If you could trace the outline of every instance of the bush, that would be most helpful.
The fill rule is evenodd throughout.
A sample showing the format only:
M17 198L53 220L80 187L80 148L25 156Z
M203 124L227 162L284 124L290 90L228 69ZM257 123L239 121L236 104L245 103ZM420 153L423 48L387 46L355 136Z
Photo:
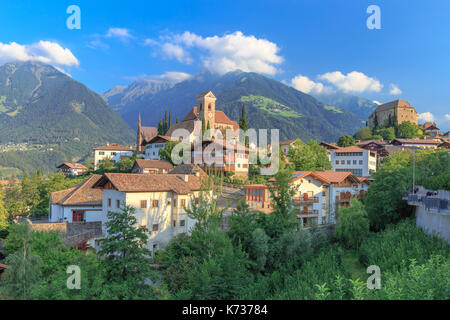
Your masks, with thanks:
M353 198L350 203L350 207L346 208L340 208L338 216L338 223L335 230L335 234L336 238L342 242L347 248L352 248L358 250L361 243L367 236L369 232L369 222L366 217L366 213L364 209L363 204L355 198Z

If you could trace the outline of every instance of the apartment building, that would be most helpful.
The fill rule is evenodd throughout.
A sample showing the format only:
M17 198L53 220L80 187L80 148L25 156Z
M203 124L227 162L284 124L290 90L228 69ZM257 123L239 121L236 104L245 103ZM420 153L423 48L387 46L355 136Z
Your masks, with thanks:
M350 172L357 176L362 177L360 176L367 177L371 176L373 172L376 172L377 166L377 152L375 151L360 148L356 146L351 146L349 147L341 148L334 150L330 150L330 159L333 171L340 172Z

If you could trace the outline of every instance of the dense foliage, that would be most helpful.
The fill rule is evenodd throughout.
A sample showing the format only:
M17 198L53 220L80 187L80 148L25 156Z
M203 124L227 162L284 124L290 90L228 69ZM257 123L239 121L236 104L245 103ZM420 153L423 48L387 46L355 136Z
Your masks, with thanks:
M287 155L290 162L294 164L295 170L302 171L312 171L331 170L332 167L325 148L320 145L314 140L310 140L305 144L298 140L290 147Z

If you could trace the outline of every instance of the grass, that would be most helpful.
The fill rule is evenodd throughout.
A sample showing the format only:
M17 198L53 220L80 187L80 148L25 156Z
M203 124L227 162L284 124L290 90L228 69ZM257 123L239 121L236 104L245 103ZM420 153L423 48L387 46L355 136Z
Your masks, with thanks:
M339 108L335 106L326 105L323 107L327 110L332 111L336 113L343 113L343 111Z
M293 110L288 106L287 106L269 98L262 96L249 95L247 96L242 96L240 99L241 102L246 103L251 103L252 105L273 115L277 115L285 117L291 117L298 118L303 116L301 114Z
M360 264L359 259L359 255L357 251L351 250L346 250L344 256L343 260L343 264L345 268L349 273L352 279L355 280L359 278L361 281L365 282L368 276L368 275L365 271L364 267Z

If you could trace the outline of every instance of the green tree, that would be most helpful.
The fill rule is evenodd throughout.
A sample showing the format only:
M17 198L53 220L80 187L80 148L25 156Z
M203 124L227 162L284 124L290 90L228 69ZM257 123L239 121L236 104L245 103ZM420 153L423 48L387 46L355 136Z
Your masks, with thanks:
M314 140L310 140L307 144L303 144L297 141L289 148L288 155L290 162L294 164L295 170L302 171L310 171L331 170L331 164L327 154L326 149L321 146Z
M170 141L166 143L165 147L160 149L159 152L160 159L163 160L168 161L174 165L174 163L172 160L172 156L171 156L173 148L180 142L172 141Z
M340 208L338 215L338 221L335 232L335 235L337 239L343 242L346 247L354 249L359 250L360 245L364 239L368 236L369 232L369 224L363 204L354 197L350 202L350 207L344 208Z
M419 136L419 126L408 121L405 121L398 125L397 136L400 138L414 138Z
M344 135L339 138L338 143L339 146L342 147L354 146L356 143L355 144L355 140L352 136L348 135Z
M389 141L395 139L395 129L392 125L391 127L383 128L378 128L374 130L374 135L380 135L383 139L384 140Z
M4 204L4 200L5 194L2 187L0 185L0 233L7 228L8 224L7 213L7 211Z
M369 128L371 127L366 126L366 127L359 129L357 133L354 135L354 139L363 141L364 140L368 140L372 139L372 130Z
M5 261L9 268L4 272L0 286L0 292L4 294L10 299L27 300L31 298L32 291L38 286L40 279L40 272L42 261L40 257L32 253L32 238L29 226L26 224L21 230L20 248L16 251L8 255Z

